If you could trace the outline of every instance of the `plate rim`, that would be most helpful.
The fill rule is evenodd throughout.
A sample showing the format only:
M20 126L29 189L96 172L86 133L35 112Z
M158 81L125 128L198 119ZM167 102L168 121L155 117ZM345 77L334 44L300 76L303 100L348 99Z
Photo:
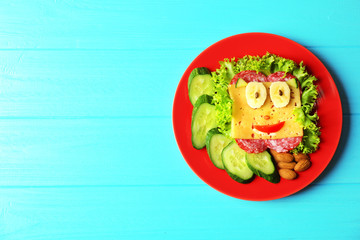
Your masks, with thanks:
M176 141L183 158L192 171L207 185L216 190L228 196L233 197L239 199L250 201L266 201L280 199L294 194L306 188L320 176L328 166L332 160L339 146L340 141L342 133L343 117L343 109L339 91L334 80L329 71L324 64L317 56L305 47L297 42L286 37L281 36L276 34L263 32L247 32L233 35L222 39L217 41L206 48L199 53L191 62L187 67L184 72L180 79L175 92L172 109L172 123L173 127L174 135ZM211 48L227 40L244 36L248 35L270 36L283 39L284 41L288 41L300 48L308 54L313 58L317 60L319 64L323 66L326 73L330 78L332 82L336 89L335 96L339 104L338 105L340 112L339 114L340 116L338 127L339 129L336 133L336 143L333 148L329 155L329 159L327 163L323 165L322 170L317 173L312 179L312 180L303 186L301 185L283 194L279 194L275 197L250 198L242 196L235 195L227 192L220 188L214 186L201 176L193 167L185 156L183 151L185 150L180 147L179 137L175 128L175 120L174 116L176 111L175 106L178 92L179 92L181 80L184 78L190 66L200 58L204 52L208 51ZM237 56L234 57L238 58Z

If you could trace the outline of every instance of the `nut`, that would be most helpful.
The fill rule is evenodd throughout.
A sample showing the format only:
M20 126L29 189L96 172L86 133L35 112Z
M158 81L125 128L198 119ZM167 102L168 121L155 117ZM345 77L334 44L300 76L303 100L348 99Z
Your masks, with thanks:
M279 153L274 150L270 149L270 152L276 162L292 162L294 158L294 156L292 154L288 153Z
M307 170L311 165L311 162L308 160L301 160L295 165L294 170L297 172L299 172Z
M283 178L288 180L292 180L296 178L297 176L296 172L292 170L288 169L279 169L279 175Z
M289 169L293 170L296 164L295 162L278 162L278 167L281 169Z
M294 154L295 161L298 162L302 160L310 160L309 156L307 154L301 153L297 153L299 154Z

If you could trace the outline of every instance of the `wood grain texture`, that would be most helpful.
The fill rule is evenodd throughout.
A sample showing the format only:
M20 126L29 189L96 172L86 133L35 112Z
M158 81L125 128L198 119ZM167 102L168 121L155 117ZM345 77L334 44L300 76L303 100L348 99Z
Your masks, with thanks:
M202 50L170 50L158 51L152 50L141 53L141 60L131 52L123 51L49 51L0 51L0 65L2 69L0 85L0 117L47 117L51 116L112 117L126 116L137 117L171 116L173 99L178 82L188 65ZM357 96L360 91L360 84L347 84L357 81L357 75L358 61L348 57L349 55L360 56L360 48L310 48L324 63L328 68L338 86L343 103L344 114L360 114L360 101ZM140 83L142 87L137 87Z
M358 76L360 25L360 1L312 1L290 2L285 0L274 2L261 0L232 2L152 1L33 0L25 1L16 0L1 3L0 14L0 239L200 239L259 239L265 237L271 239L360 239L359 201L360 180L358 154L358 137L360 133L360 106ZM337 151L329 166L319 178L302 191L289 197L269 202L249 202L225 196L203 183L189 168L179 152L172 130L172 104L177 85L186 68L196 56L208 46L226 37L245 32L269 32L287 37L305 46L323 62L333 76L341 96L344 115L343 134ZM302 232L297 223L302 223Z
M248 236L252 238L259 239L266 235L270 238L282 239L356 239L360 233L359 222L350 220L349 216L360 214L357 204L360 199L359 191L353 192L352 197L348 198L348 193L359 187L359 183L355 185L343 184L328 184L316 186L287 198L268 202L251 202L231 198L214 191L210 190L208 186L183 186L171 187L155 186L82 188L50 188L0 189L1 199L0 203L1 213L1 239L145 239L184 239L184 235L188 239L231 239L237 236Z
M30 186L109 185L166 185L197 184L201 183L188 168L177 147L173 134L171 118L116 118L114 119L33 119L11 120L0 120L1 129L0 134L1 153L0 170L0 186Z
M116 118L112 119L34 119L0 120L0 146L3 146L0 150L0 186L68 186L72 185L81 186L98 186L105 185L124 186L163 185L168 186L175 185L204 184L189 168L179 152L173 134L171 118ZM330 168L326 170L319 184L359 183L358 169L360 169L360 161L357 161L357 153L351 150L357 148L356 136L360 136L360 128L358 124L351 124L351 131L346 142L344 138ZM360 116L354 116L353 121L360 124ZM345 117L344 122L350 119Z
M18 0L3 4L0 13L2 17L0 31L7 35L0 40L0 48L64 48L71 49L75 48L88 49L129 49L136 50L147 49L202 48L228 36L243 32L270 32L286 36L307 46L359 46L359 15L358 11L360 3L355 0L340 2L335 0L323 2L306 0L296 4L292 4L285 0L274 2L260 0L252 1L239 1L226 4L219 1L150 1L111 1L87 0L77 1L71 0L43 1L39 0L23 1Z

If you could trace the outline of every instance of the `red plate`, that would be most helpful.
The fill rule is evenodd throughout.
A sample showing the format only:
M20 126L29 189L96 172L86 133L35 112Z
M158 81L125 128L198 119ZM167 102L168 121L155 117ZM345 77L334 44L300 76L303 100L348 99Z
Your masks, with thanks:
M283 37L271 34L263 33L246 33L229 37L218 42L209 47L198 56L190 65L186 70L179 83L175 96L173 106L173 125L175 136L180 150L187 163L191 168L202 180L215 189L230 196L246 200L259 201L278 199L292 194L304 188L317 178L329 163L335 152L340 138L342 125L342 110L340 98L335 84L331 76L325 67L316 56L304 47L293 41ZM205 149L197 150L192 147L191 140L191 116L193 108L189 100L188 95L187 81L190 73L195 67L206 67L213 71L220 66L218 62L226 58L239 58L245 55L263 55L269 52L293 60L298 63L303 60L309 72L317 77L319 81L317 82L320 95L318 102L318 114L320 119L321 133L321 141L318 151L310 155L312 163L312 166L307 171L299 173L298 179L292 180L287 180L281 179L280 183L274 184L268 182L260 177L256 177L254 181L249 184L242 184L235 181L230 178L225 171L217 168L211 162Z

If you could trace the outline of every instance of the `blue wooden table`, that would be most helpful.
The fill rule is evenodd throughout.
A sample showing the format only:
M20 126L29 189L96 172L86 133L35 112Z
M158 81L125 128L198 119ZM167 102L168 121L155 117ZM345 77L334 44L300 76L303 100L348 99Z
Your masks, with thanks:
M358 142L360 131L359 65L360 45L360 1L239 1L235 2L211 1L124 1L24 0L20 1L1 1L0 8L0 233L0 239L252 239L360 239L360 156ZM245 32L267 32L281 35L304 45L324 63L334 78L342 100L344 124L340 145L329 166L317 180L299 193L278 200L262 202L250 202L229 197L218 192L201 181L186 164L177 146L172 130L172 104L177 85L186 68L197 55L210 45L226 37Z

